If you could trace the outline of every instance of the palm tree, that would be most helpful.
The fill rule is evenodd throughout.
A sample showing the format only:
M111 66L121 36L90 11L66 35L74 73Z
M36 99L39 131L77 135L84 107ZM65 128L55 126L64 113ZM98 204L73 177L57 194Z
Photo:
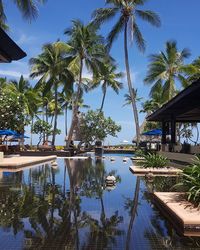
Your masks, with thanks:
M115 93L119 94L119 90L122 89L123 85L124 84L117 79L121 79L123 77L123 73L121 72L116 72L117 70L117 66L108 62L109 63L105 63L98 73L94 78L91 89L98 87L100 85L101 85L103 94L102 103L101 102L100 113L103 109L103 108L107 91L107 90L110 86Z
M186 47L181 51L178 50L176 41L166 41L166 48L164 52L162 51L158 54L150 55L150 62L149 67L146 78L144 79L144 83L154 85L151 89L150 96L157 89L157 85L163 84L163 101L165 102L169 100L177 93L175 81L178 80L180 81L183 87L185 88L187 80L184 76L195 72L195 68L191 65L185 65L183 61L190 56L190 52Z
M130 68L129 64L128 47L128 33L130 33L132 40L134 39L140 51L145 51L145 42L141 32L138 26L136 21L138 17L146 21L155 26L160 26L160 20L158 15L151 11L144 11L137 8L145 3L145 0L106 0L106 4L110 6L106 8L100 8L94 11L93 16L95 24L101 24L111 19L117 15L119 16L116 22L108 36L107 41L108 39L108 48L110 48L115 39L117 39L118 35L122 32L124 33L124 51L126 70L127 76L127 80L129 91L131 98L136 128L137 145L139 144L140 138L140 133L138 115L135 97L132 89L132 85Z
M38 10L37 6L38 4L42 4L47 1L45 0L12 0L12 1L17 7L22 14L23 18L31 20L36 18L38 14ZM2 0L0 0L0 27L5 30L8 30L9 28L7 24L6 23L7 19L4 6L6 1Z
M48 93L52 87L54 90L55 106L54 115L54 123L52 141L52 145L55 145L56 132L57 128L58 105L58 88L59 84L66 84L70 90L73 83L73 77L72 73L68 70L67 65L68 67L68 61L65 57L67 53L68 47L65 43L60 42L56 42L52 44L47 44L43 46L43 52L35 58L30 58L30 63L32 67L31 70L31 77L33 78L37 77L41 77L37 84L39 86L45 84L44 93Z
M77 121L79 105L78 104L82 93L83 81L84 83L83 74L83 68L85 67L91 72L97 72L99 65L102 65L102 58L105 57L103 42L103 37L97 34L97 26L95 26L90 23L85 26L80 20L74 20L71 28L65 30L65 34L69 36L68 44L69 48L68 52L72 60L68 68L73 72L76 77L77 89L72 99L72 105L73 109L72 120L68 135L67 147L69 147L70 141L71 143L74 128Z
M123 106L131 105L132 102L131 97L127 92L124 96L125 100L125 104L124 102ZM132 91L135 97L136 102L137 102L141 101L142 97L138 97L137 94L137 88L135 91L132 87Z

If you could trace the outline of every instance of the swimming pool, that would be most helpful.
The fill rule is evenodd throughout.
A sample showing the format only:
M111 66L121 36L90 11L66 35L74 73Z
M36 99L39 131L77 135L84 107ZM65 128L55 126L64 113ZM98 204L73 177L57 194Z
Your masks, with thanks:
M178 235L171 224L164 218L152 202L150 193L152 190L161 191L168 191L171 186L176 183L177 178L156 177L153 182L141 177L136 177L129 170L129 166L132 164L131 159L124 163L122 158L129 155L110 155L106 154L104 159L72 160L62 159L58 159L58 168L47 165L32 168L14 173L0 171L0 249L97 249L184 249L200 249L200 238L196 237L186 237ZM116 185L111 187L106 185L105 178L110 174L116 176ZM110 160L111 156L115 158L115 162Z

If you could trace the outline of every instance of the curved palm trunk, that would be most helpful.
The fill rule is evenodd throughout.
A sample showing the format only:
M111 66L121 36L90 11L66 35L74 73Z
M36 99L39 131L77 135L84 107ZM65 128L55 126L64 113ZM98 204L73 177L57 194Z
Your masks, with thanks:
M73 109L72 116L72 120L70 128L68 135L67 143L66 144L67 148L69 148L70 143L72 139L74 127L75 127L77 119L79 106L78 107L78 102L80 98L81 90L82 77L83 65L83 59L81 59L80 64L80 68L79 81L77 93L75 100L75 102L71 105L73 106L72 109Z
M100 113L103 109L104 103L105 102L105 98L107 90L105 86L105 88L103 92L103 97L100 109ZM105 82L104 81L104 83L105 83Z
M55 106L54 119L54 123L53 134L52 141L52 145L55 145L56 134L57 124L58 106L58 90L57 81L55 84Z
M130 94L132 106L133 111L134 115L135 124L136 128L136 138L137 146L139 145L140 139L140 131L139 124L138 113L136 103L136 99L134 94L132 90L133 89L135 89L132 86L130 71L129 62L128 51L127 34L127 23L126 21L124 32L124 43L125 61L127 77L127 81Z

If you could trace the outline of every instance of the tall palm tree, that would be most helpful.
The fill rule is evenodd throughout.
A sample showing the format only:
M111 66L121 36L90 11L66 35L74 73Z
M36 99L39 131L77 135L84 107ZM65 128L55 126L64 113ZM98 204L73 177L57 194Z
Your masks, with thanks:
M98 31L97 26L90 24L84 25L80 20L74 20L70 28L65 30L65 33L69 38L68 42L69 48L68 52L72 60L69 66L69 68L74 74L76 76L77 90L72 100L73 107L72 116L72 120L68 135L67 146L68 148L72 139L73 133L74 128L77 121L79 105L78 104L82 93L83 81L84 83L83 74L83 68L86 67L91 73L97 72L99 65L102 65L102 58L105 57L105 51L103 44L103 40L102 36L98 35L97 32Z
M93 16L95 24L101 24L107 21L118 15L117 21L110 32L108 36L108 48L110 48L115 39L117 39L118 35L122 32L124 33L124 53L126 69L127 77L127 81L132 103L132 107L134 115L136 130L137 144L139 144L140 138L140 133L138 115L135 97L132 91L133 86L132 85L130 68L129 64L128 45L128 33L132 34L131 35L131 40L134 39L140 51L145 51L145 41L136 21L138 17L146 21L155 26L160 26L160 20L158 15L151 11L145 11L137 8L145 4L146 0L106 0L106 2L109 6L106 8L100 8L94 11Z
M108 88L110 87L115 93L119 94L119 90L122 89L123 85L123 83L119 81L123 76L123 73L121 72L116 72L117 70L117 66L108 62L109 63L105 63L98 73L94 78L94 80L92 84L92 89L97 87L100 85L101 85L103 94L102 103L101 102L100 113L103 109L103 108L107 91Z
M12 0L13 4L15 4L19 10L22 14L23 18L27 19L31 21L31 20L36 18L38 14L38 7L37 9L38 4L42 4L46 2L46 0ZM8 30L9 28L7 24L7 19L5 11L5 7L7 0L0 0L0 27L5 30Z
M156 92L157 85L163 84L163 101L165 102L169 100L177 93L176 86L176 80L180 81L183 86L187 85L185 75L191 74L195 72L195 68L191 65L185 65L183 61L190 56L190 52L186 47L181 51L178 50L176 41L166 41L166 49L157 54L150 55L150 62L149 67L146 78L144 79L144 83L153 85L150 95L152 95L155 89Z
M57 128L58 104L58 90L59 84L66 84L70 89L73 83L73 77L72 73L68 70L67 65L68 67L68 61L65 57L67 53L68 47L65 43L60 42L56 42L52 44L47 44L43 46L43 52L35 58L30 58L30 63L32 67L31 70L31 77L33 78L37 77L41 77L37 84L39 86L45 83L44 93L48 93L52 87L54 90L55 106L54 115L54 123L52 141L52 145L55 145L56 134Z

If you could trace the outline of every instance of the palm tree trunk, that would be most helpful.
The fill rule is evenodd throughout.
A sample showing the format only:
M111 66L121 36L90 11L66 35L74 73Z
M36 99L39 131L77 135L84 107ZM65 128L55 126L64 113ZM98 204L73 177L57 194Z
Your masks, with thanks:
M53 134L52 141L52 145L55 145L56 133L57 126L57 122L58 106L58 89L57 82L55 82L55 106L54 119L54 123Z
M46 107L45 117L46 115L46 123L48 123L48 103L47 103L45 109ZM48 134L46 134L46 139L44 140L48 141Z
M106 90L107 90L105 86L105 88L103 92L103 97L100 109L100 113L103 109L104 103L105 102Z
M65 110L65 134L67 138L68 129L67 125L67 121L68 119L67 120L68 114L68 106L66 103Z
M44 94L43 96L43 101L42 114L42 120L44 124L45 118L45 107L44 98ZM45 141L45 132L43 132L43 145Z
M79 106L78 107L78 102L80 98L81 90L82 77L83 65L83 59L81 59L80 64L79 82L78 86L77 95L75 99L75 103L72 103L73 109L72 116L72 120L70 128L68 135L67 144L66 142L66 147L69 148L70 143L72 139L74 127L75 127L77 119Z
M127 81L130 94L132 106L133 111L134 115L135 124L136 128L136 138L137 146L139 146L140 138L140 131L139 124L138 113L136 103L135 93L133 93L132 89L135 89L132 86L130 71L129 62L128 51L127 34L127 24L128 26L127 20L125 24L124 35L124 43L125 61L127 77Z

